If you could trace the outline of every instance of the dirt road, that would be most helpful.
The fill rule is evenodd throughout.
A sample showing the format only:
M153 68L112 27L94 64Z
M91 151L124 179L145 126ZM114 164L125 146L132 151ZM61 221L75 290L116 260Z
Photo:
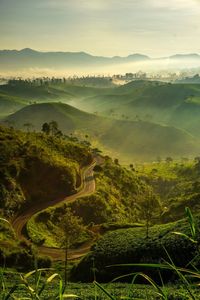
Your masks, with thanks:
M43 203L37 203L37 205L33 206L29 209L14 219L13 218L12 225L18 239L26 239L30 244L30 242L24 234L24 229L28 221L34 214L51 206L54 206L61 203L68 202L74 202L77 198L93 193L95 190L95 181L93 175L93 169L97 162L95 161L84 170L82 178L83 178L82 187L80 191L70 196L60 199ZM64 251L63 249L44 247L46 246L38 246L39 253L46 255L51 256L53 260L64 260ZM69 250L68 259L75 259L80 257L86 254L90 249L92 242L90 242L83 245L77 249L73 249Z

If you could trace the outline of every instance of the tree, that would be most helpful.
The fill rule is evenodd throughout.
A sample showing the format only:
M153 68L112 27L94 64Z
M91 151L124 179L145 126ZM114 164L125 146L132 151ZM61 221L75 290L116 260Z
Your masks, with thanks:
M65 251L65 256L64 275L64 289L65 289L68 279L67 275L68 265L68 255L69 249L74 243L77 239L80 234L81 231L83 231L82 219L74 215L73 214L70 208L67 208L64 216L62 222L62 228L64 232L63 243L63 244Z
M42 126L42 132L43 132L48 135L50 134L50 125L49 124L45 122Z
M116 158L115 157L114 162L116 165L119 165L119 160Z
M160 210L160 202L158 197L150 190L148 190L144 196L142 198L139 203L140 207L140 217L145 220L146 232L146 238L150 237L149 236L149 228L152 222L152 220L158 210Z
M134 164L130 164L129 166L132 171L135 171L135 169L133 165Z
M42 126L42 130L45 134L49 135L50 134L54 136L59 137L63 136L62 132L58 127L58 123L56 121L52 121L48 123L46 121Z
M173 160L171 157L166 157L166 163L170 163L174 161Z
M194 158L194 161L196 164L200 162L200 157L198 156Z
M58 123L57 122L53 120L53 122L52 120L49 124L50 128L50 131L52 135L56 135L57 134L59 130L58 127Z

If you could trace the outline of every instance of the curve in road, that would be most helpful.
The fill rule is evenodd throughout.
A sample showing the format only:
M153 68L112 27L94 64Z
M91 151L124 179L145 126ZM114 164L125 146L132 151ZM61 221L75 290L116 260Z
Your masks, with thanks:
M29 243L31 242L27 239L23 233L23 229L24 229L28 221L32 216L40 211L59 204L66 202L74 202L77 198L91 194L95 191L95 181L93 175L93 169L96 164L96 159L83 171L82 187L80 191L75 194L66 197L61 199L56 200L38 204L32 207L13 219L12 221L12 225L18 239L25 239ZM38 249L40 253L46 255L51 256L53 260L64 260L65 253L64 249L46 247L44 246L39 246ZM74 259L79 258L89 252L91 246L94 242L88 242L83 245L77 249L70 249L68 253L68 259L70 260Z

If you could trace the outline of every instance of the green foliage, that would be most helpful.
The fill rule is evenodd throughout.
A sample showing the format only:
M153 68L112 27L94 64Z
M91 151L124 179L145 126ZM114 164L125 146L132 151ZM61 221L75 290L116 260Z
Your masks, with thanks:
M196 155L199 151L199 140L195 138L198 134L199 107L194 103L188 103L187 99L193 92L199 94L200 92L197 86L169 85L164 83L148 82L143 81L129 84L119 88L108 89L100 88L92 88L80 86L75 86L71 84L61 84L58 82L48 86L44 85L32 85L28 83L19 83L9 84L2 87L0 89L4 95L13 97L14 95L18 99L27 99L25 104L32 104L24 107L3 120L18 128L24 128L24 124L31 123L35 130L40 130L43 123L49 123L53 120L57 122L61 131L68 134L75 133L79 136L84 136L89 134L91 141L96 145L103 147L114 155L120 156L123 161L142 160L152 160L157 156L172 156L176 157L187 156L191 154ZM94 113L94 105L102 115L89 114L85 112ZM76 107L83 110L81 111L67 104L71 103ZM191 116L187 121L187 110ZM129 133L126 139L123 137ZM194 120L191 118L195 116Z
M84 228L81 221L82 221L81 219L76 216L74 216L70 208L67 208L67 209L63 218L61 221L62 226L64 234L63 245L68 244L68 247L70 247L74 242L80 234L81 230L82 232Z
M64 204L65 205L50 208L36 214L28 221L27 226L27 231L28 235L35 244L40 245L44 245L50 247L60 247L65 248L66 240L70 247L76 247L93 238L92 234L82 222L81 218L73 214L69 206Z
M177 220L184 216L184 209L187 205L193 211L197 213L199 212L199 205L200 189L198 167L198 159L193 160L189 160L185 158L180 159L182 160L174 161L169 164L165 162L158 162L151 164L146 164L138 166L137 169L139 177L152 187L154 192L160 197L163 211L161 218L161 221L166 223L170 221Z
M142 269L128 267L119 269L120 268L108 268L108 266L118 264L145 263L160 263L163 259L168 260L168 254L176 266L186 266L196 254L196 245L183 236L173 234L173 232L182 232L189 236L190 232L190 228L185 220L164 225L155 225L149 229L149 238L146 240L146 232L145 228L139 228L121 229L106 233L92 248L91 253L81 260L79 264L74 268L72 273L73 279L78 280L88 281L92 280L92 275L91 271L93 258L95 260L95 264L97 280L105 282L121 275L140 271L141 272L144 270ZM167 273L163 275L165 280L170 280L171 273ZM149 271L152 276L159 279L158 273ZM198 227L199 225L199 218L198 220ZM197 265L199 262L197 258Z
M80 222L78 238L76 240L76 244L72 241L74 246L82 243L92 237L91 233L88 229L92 230L92 227L95 225L112 222L116 228L121 228L132 227L134 222L140 220L140 223L146 221L146 219L141 213L142 206L141 204L146 201L149 189L134 173L124 168L118 164L113 163L111 160L106 160L104 164L99 167L95 173L96 188L96 192L90 195L83 197L81 197L70 203L65 203L58 206L50 208L37 214L29 220L27 227L29 237L36 243L51 246L61 246L61 241L60 237L64 235L63 230L63 217L71 224L68 228L73 228L74 225ZM151 215L155 218L159 216L159 211L157 210L155 205L156 201L153 201L154 207L151 207ZM152 197L156 200L156 196L152 193ZM150 218L153 223L155 219ZM104 230L102 226L102 232Z
M67 141L42 134L31 133L27 134L0 126L0 151L1 155L0 162L0 209L7 215L11 215L32 202L54 200L61 196L65 196L75 191L80 186L80 175L79 168L91 161L91 155L84 146L70 141Z
M153 218L157 211L158 215L161 210L161 206L158 197L150 190L144 195L142 195L142 201L141 199L139 203L140 209L140 213L141 219L143 219L145 220L146 228L146 238L150 237L149 236L149 228L153 219Z
M89 239L93 236L87 227L92 230L93 225L113 222L115 227L120 228L132 227L134 221L139 218L139 214L141 209L139 205L142 195L145 197L145 191L148 190L146 185L131 172L117 164L117 165L108 160L95 172L96 190L94 194L76 199L77 200L70 203L66 203L53 208L53 207L39 213L29 220L27 227L28 234L35 243L43 243L49 246L57 246L61 245L61 241L60 237L64 234L60 234L63 229L63 215L65 219L70 210L70 215L67 219L71 224L70 226L74 227L74 220L80 222L80 228L78 237L73 245L81 244ZM125 226L128 222L132 225Z
M106 160L104 164L95 172L96 190L94 194L79 199L71 205L73 210L77 215L81 216L85 224L88 224L92 222L95 224L99 224L107 222L119 222L123 223L128 222L135 222L139 220L140 203L142 197L145 200L148 188L134 173L119 165L114 163L110 160Z
M24 274L20 274L11 270L0 270L0 282L1 300L17 300L24 299L31 300L35 299L40 300L53 299L51 300L66 299L74 299L76 298L84 300L94 300L98 299L105 300L112 298L113 299L144 299L149 300L162 299L164 299L157 294L157 289L149 284L139 284L115 283L100 284L96 282L91 284L75 283L68 283L67 290L63 295L62 290L63 280L61 274L55 270L42 268L44 269L38 269ZM179 284L175 285L167 285L161 288L160 289L160 293L167 295L167 300L187 300L191 299L188 295L187 291L182 285ZM195 300L199 300L199 288L192 285L191 289L194 296L195 294Z

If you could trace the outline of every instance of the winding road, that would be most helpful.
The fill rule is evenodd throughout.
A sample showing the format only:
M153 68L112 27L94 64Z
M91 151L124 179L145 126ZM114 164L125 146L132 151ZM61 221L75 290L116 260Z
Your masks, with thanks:
M38 204L32 207L16 217L12 221L12 225L18 239L25 239L29 244L30 242L24 234L24 229L28 221L32 216L38 212L50 207L66 202L74 202L77 198L91 194L95 191L95 181L93 175L93 169L96 164L96 159L83 171L82 182L82 187L78 193L59 199L43 203L36 203ZM64 249L46 247L44 246L38 246L38 250L40 254L51 256L53 260L64 260L65 254ZM79 258L89 252L91 246L93 242L89 242L84 244L77 249L70 249L68 253L68 259L70 260L74 259Z

